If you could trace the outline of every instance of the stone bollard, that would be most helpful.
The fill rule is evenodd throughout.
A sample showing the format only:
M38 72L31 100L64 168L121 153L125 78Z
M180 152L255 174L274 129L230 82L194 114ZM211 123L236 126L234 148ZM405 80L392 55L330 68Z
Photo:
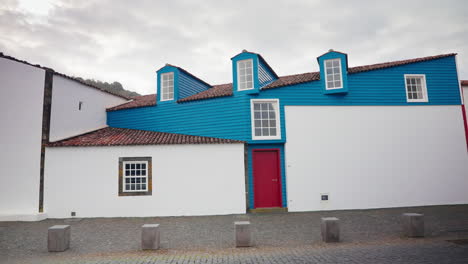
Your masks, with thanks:
M340 240L340 236L339 219L335 217L326 217L321 219L321 232L322 240L327 243L332 242L339 242Z
M236 247L250 247L252 241L251 237L250 222L248 221L237 221L239 222L234 222L235 226L236 238Z
M404 213L402 216L402 223L403 235L407 237L424 237L424 216L423 214L413 213Z
M160 237L159 224L145 224L142 226L141 245L143 250L154 250L159 249L160 241Z
M70 240L71 230L70 225L55 225L53 226L48 228L48 251L51 252L62 252L68 249L70 245Z

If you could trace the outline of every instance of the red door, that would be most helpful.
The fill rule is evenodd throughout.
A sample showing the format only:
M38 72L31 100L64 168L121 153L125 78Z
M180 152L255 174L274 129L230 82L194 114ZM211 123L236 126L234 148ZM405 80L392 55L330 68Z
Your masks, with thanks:
M255 149L252 151L253 159L253 167L254 189L254 198L255 208L277 207L281 207L281 190L279 149Z

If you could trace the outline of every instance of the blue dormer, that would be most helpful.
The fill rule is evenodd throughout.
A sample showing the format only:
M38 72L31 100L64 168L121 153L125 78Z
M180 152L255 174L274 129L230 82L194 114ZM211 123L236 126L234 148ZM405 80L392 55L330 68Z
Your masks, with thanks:
M335 51L331 49L326 53L322 55L317 58L320 68L320 76L323 93L325 94L348 93L347 72L348 67L347 58L347 54L340 52Z
M241 53L232 58L233 86L233 93L244 93L251 94L258 93L262 87L267 85L277 79L278 77L271 67L268 65L261 55L243 50Z
M164 103L175 102L178 100L209 89L211 85L207 83L183 69L173 65L167 64L157 71L157 103Z

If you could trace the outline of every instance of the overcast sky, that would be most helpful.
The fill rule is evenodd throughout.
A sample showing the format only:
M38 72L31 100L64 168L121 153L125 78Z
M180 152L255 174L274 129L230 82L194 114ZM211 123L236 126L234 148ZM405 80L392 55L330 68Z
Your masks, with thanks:
M280 76L319 70L315 58L331 48L347 53L350 66L354 66L454 52L458 53L458 62L461 79L468 79L468 1L428 1L330 1L309 0L305 1L175 1L78 0L0 0L0 52L49 67L66 74L105 81L119 81L128 89L144 94L155 93L156 81L155 71L167 63L178 65L211 84L232 82L230 58L245 49L260 53Z

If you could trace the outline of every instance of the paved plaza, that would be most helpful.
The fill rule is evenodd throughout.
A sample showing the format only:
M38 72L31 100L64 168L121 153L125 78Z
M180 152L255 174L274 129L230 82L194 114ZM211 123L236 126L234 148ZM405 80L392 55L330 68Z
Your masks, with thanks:
M0 263L468 263L468 205L456 205L385 209L295 213L279 213L189 217L124 218L50 219L38 222L0 222ZM65 252L51 254L47 250L47 228L57 224L71 224L71 248ZM425 238L402 238L401 233L400 217L403 212L416 212L425 214ZM141 226L146 223L159 223L161 234L161 249L157 251L140 251ZM334 215L341 220L341 243L323 244L320 235L320 218ZM254 243L252 248L235 248L233 221L251 221Z

